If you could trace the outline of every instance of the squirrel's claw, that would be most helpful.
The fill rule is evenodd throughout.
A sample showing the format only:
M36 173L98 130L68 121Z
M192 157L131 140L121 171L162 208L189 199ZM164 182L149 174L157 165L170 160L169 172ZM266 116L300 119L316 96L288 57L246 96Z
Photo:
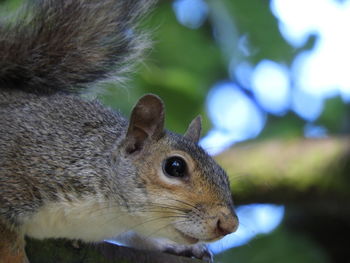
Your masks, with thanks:
M183 245L170 245L164 249L164 252L180 256L191 257L192 257L207 261L207 262L212 263L214 262L213 258L213 254L211 252L205 244L198 244L196 245L187 246Z

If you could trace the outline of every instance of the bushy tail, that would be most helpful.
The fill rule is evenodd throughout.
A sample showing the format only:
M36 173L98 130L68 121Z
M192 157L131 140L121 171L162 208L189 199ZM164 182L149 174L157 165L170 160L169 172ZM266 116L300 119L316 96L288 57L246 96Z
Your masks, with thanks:
M144 35L139 33L136 27L137 21L148 9L154 1L150 0L29 0L15 18L11 18L4 24L0 25L0 88L9 88L44 94L51 94L57 92L76 92L95 82L111 76L121 77L139 57L146 44Z

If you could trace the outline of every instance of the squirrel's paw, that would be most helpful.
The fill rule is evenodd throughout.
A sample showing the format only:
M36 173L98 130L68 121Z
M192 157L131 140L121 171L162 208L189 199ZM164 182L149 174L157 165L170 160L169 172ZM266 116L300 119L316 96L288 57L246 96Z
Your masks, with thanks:
M213 255L205 244L200 244L188 246L184 245L177 245L173 244L168 246L164 249L164 252L176 255L189 257L193 257L204 260L208 262L213 263Z

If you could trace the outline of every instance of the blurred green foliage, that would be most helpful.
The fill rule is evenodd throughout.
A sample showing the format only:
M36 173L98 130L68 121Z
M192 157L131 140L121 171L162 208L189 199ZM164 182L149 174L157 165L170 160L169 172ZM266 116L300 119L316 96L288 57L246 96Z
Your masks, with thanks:
M108 105L123 112L128 115L138 97L145 93L155 93L162 97L167 108L166 123L168 128L180 133L184 132L188 124L196 115L201 114L204 118L204 134L210 129L211 124L206 114L206 95L210 88L219 81L226 81L233 77L229 74L229 62L225 50L214 37L213 28L222 8L229 14L233 26L235 30L232 34L237 34L234 39L238 40L242 36L246 36L247 44L252 52L249 56L245 56L236 43L231 43L233 54L231 62L249 61L253 66L263 59L269 59L289 66L296 54L304 50L313 49L315 36L311 36L302 48L295 49L286 42L279 32L277 20L272 13L269 6L270 1L252 0L247 1L243 0L212 0L207 2L210 9L209 18L199 29L190 29L178 23L173 10L171 1L161 1L153 12L144 23L144 27L149 30L154 43L152 49L148 53L144 62L126 84L127 87L117 88L113 84L109 85L106 93L101 94L101 99ZM290 112L286 115L281 117L268 115L267 123L263 132L257 139L264 139L278 137L287 138L303 136L305 121L294 113ZM323 126L332 134L349 132L348 107L339 97L327 101L324 112L314 124ZM245 91L251 96L250 91Z
M323 263L330 262L323 250L312 240L308 237L300 233L294 233L282 228L280 228L268 235L258 236L246 245L232 249L225 253L216 257L216 262L259 263L270 263L274 262L293 263L299 262L316 263Z
M154 42L153 49L149 51L145 61L125 85L106 84L105 92L98 95L103 102L113 108L118 109L128 115L133 105L140 96L145 93L155 93L162 97L167 108L166 126L170 129L180 133L184 132L188 124L196 115L201 114L204 118L204 133L210 129L211 124L206 114L205 102L207 93L212 86L219 81L230 79L228 60L224 50L214 37L213 25L219 18L220 12L216 12L220 5L230 17L236 36L233 38L238 40L240 36L246 36L250 49L254 51L249 57L245 56L236 43L231 43L230 49L236 52L233 55L235 63L246 60L254 65L263 59L269 59L289 65L296 54L302 50L312 49L315 41L314 37L310 38L304 46L299 49L294 49L283 38L278 29L278 24L269 7L269 0L210 0L207 4L211 10L208 20L198 29L190 29L179 24L172 9L172 1L161 1L151 16L146 19L143 26L149 30ZM231 250L218 257L218 262L250 262L254 263L275 262L329 262L326 253L312 240L305 236L289 232L282 228L270 235L258 237L246 246ZM339 97L327 101L324 112L315 123L326 127L331 134L348 133L350 129L349 106L344 104ZM294 113L290 112L283 117L269 116L266 127L258 139L263 139L279 137L287 138L303 136L303 128L306 122ZM17 7L20 0L2 0L1 15L4 16Z
M254 54L250 57L251 61L255 64L264 59L275 60L273 61L289 63L295 54L295 50L290 46L287 43L282 37L279 31L276 19L271 12L269 7L270 1L252 0L237 0L239 1L224 0L223 3L228 9L238 29L239 33L243 35L247 34L250 44L255 50Z
M196 115L201 114L206 119L204 105L206 94L210 87L217 80L225 76L225 64L222 58L219 47L215 43L208 28L204 27L198 30L191 30L179 24L171 7L171 2L166 3L161 3L153 13L149 20L146 21L145 26L152 31L152 38L154 42L154 47L148 56L144 65L128 84L128 89L120 91L112 87L102 97L105 103L128 113L131 107L130 103L134 103L141 94L148 93L154 93L162 97L165 103L167 109L166 122L168 128L181 133L185 131L189 123ZM118 98L126 96L128 99L121 104ZM205 127L207 131L209 122L205 120Z

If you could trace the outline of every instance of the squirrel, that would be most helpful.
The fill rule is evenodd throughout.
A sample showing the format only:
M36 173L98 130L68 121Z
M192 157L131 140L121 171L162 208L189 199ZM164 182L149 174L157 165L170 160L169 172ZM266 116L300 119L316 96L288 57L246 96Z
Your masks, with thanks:
M50 238L63 238L88 242L98 242L108 239L115 238L127 245L202 258L209 253L204 244L233 232L237 229L238 219L235 213L227 174L198 144L201 131L201 118L196 116L183 136L164 129L165 108L162 100L157 95L147 94L140 98L133 109L129 120L95 100L88 100L78 96L85 90L109 78L121 79L126 72L133 71L132 66L147 46L147 37L138 26L140 20L154 4L153 0L36 0L25 3L16 15L0 23L0 263L18 263L29 262L25 253L25 236L41 239Z

